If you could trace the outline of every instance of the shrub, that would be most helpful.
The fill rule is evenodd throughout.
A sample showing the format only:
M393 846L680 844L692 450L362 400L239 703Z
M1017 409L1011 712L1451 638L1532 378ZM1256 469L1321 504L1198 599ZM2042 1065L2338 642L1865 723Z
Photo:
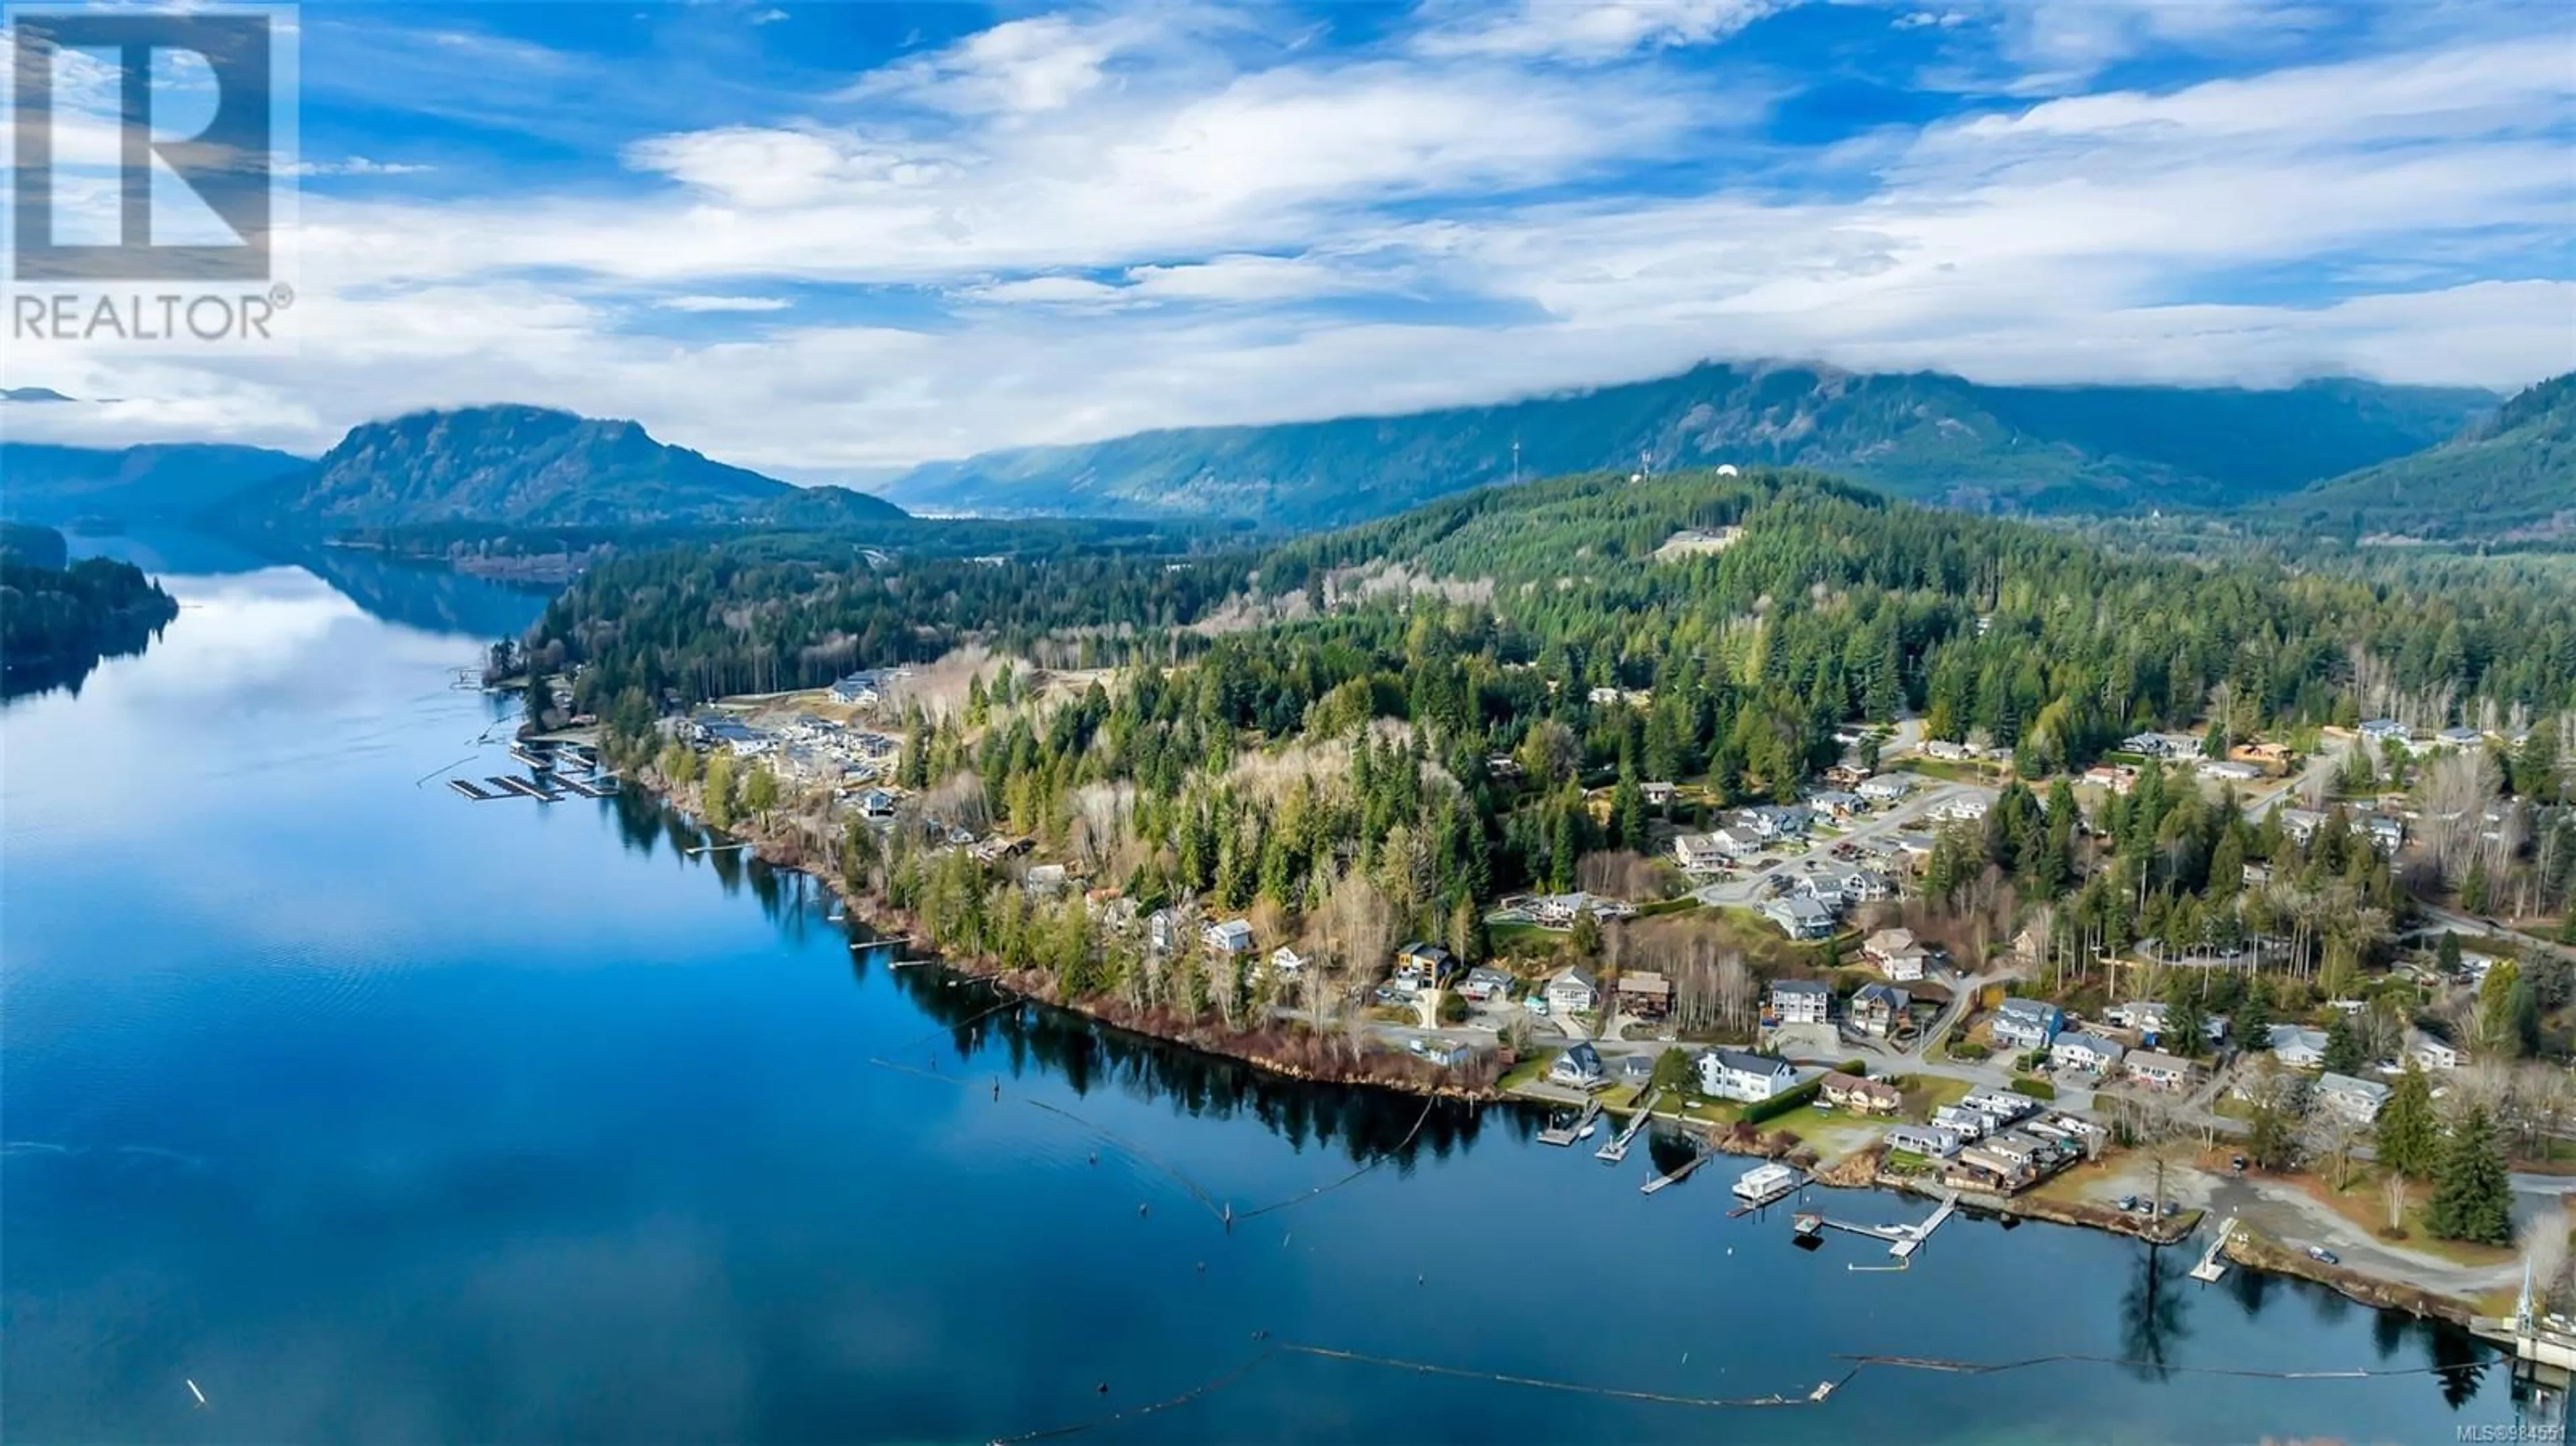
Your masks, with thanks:
M1442 994L1438 1008L1438 1017L1441 1023L1453 1025L1464 1023L1469 1017L1470 1009L1466 1000L1456 992L1450 991Z
M2058 1093L2053 1083L2042 1079L2026 1078L2016 1078L2008 1085L2011 1090L2036 1100L2052 1101L2057 1098Z
M1949 1052L1953 1058L1965 1060L1983 1060L1990 1056L1991 1050L1985 1045L1970 1040L1959 1040L1949 1045Z
M1821 1089L1822 1080L1819 1076L1767 1100L1745 1104L1739 1112L1739 1122L1744 1125L1753 1125L1789 1112L1806 1104L1814 1098Z

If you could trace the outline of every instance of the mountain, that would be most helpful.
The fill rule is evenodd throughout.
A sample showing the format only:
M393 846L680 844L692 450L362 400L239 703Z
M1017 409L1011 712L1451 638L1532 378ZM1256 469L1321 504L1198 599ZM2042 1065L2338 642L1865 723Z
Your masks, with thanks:
M264 448L215 444L150 444L112 450L34 443L0 442L0 514L36 522L62 522L78 517L106 517L124 521L185 517L284 474L311 467L307 460Z
M228 511L238 518L298 529L382 528L458 522L530 527L620 526L678 522L764 522L779 514L844 522L902 519L903 511L879 498L838 488L804 489L655 440L635 421L587 419L565 411L518 405L499 405L424 412L356 426L309 470L242 498Z
M2576 372L2531 386L2442 445L2345 474L2275 500L2261 512L2277 520L2367 537L2516 542L2576 537Z
M1279 525L1328 525L1394 512L1431 498L1514 477L1528 476L1633 468L1647 454L1656 468L1730 463L1824 468L1915 499L1985 508L2062 511L2224 506L2280 493L2437 443L2497 401L2490 393L2323 379L2280 390L2125 386L1993 387L1940 373L1860 374L1800 365L1710 363L1675 377L1480 407L1276 425L1160 430L1088 444L1011 449L912 469L887 489L916 509L997 512L1183 513L1254 516Z

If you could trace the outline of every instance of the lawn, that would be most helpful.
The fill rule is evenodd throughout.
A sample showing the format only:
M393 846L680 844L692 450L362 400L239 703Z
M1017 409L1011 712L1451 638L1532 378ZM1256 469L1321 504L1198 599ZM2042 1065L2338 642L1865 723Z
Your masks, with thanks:
M2387 1223L2387 1205L2378 1174L2364 1165L2354 1168L2348 1188L2336 1192L2326 1176L2302 1174L2291 1178L2309 1195L2351 1223L2376 1237ZM2429 1184L2409 1183L2404 1215L2409 1235L2400 1245L2464 1266L2479 1267L2509 1263L2518 1257L2512 1247L2494 1247L2436 1238L2426 1230L2421 1216L2432 1192Z
M1501 1078L1496 1085L1499 1091L1507 1092L1542 1078L1560 1051L1542 1048L1517 1061Z
M1926 1123L1935 1109L1956 1102L1975 1088L1970 1081L1940 1077L1921 1076L1908 1078L1902 1087L1905 1095L1904 1118L1915 1123Z
M1866 1116L1838 1110L1822 1110L1811 1103L1761 1124L1765 1133L1785 1129L1829 1159L1874 1143L1881 1137L1889 1122L1882 1117Z

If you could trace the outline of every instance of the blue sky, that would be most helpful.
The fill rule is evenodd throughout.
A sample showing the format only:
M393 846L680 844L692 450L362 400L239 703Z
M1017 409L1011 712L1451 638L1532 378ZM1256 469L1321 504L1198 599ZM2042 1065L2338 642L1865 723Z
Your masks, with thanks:
M601 2L302 8L297 344L293 355L215 359L98 350L10 356L7 380L115 402L11 410L11 431L103 442L203 436L320 449L352 422L423 406L515 399L638 418L664 437L789 476L866 478L923 459L1157 427L1395 411L1665 374L1705 357L1818 359L1859 369L1941 368L1992 381L2284 382L2324 372L2511 388L2576 364L2576 20L2565 5L2370 6L2255 0L1788 4L1785 0L1049 7Z

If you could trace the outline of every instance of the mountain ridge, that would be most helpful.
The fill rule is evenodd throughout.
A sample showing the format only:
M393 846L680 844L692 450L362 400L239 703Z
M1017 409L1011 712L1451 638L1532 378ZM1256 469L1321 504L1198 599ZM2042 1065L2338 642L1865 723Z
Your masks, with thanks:
M1653 468L1732 463L1822 468L1915 500L1985 509L2057 512L2222 506L2280 493L2447 439L2499 398L2479 389L2398 387L2346 378L2317 379L2274 390L2130 386L1996 387L1939 372L1859 373L1803 363L1707 364L1671 377L1469 407L1263 425L1159 429L1096 442L1007 449L915 468L888 482L887 493L916 508L1004 512L1082 509L1120 513L1245 515L1292 526L1327 526L1385 514L1453 492L1512 479L1515 443L1522 478L1632 467L1645 455Z
M2355 470L2272 500L2262 511L2278 520L2298 522L2311 529L2341 529L2354 539L2479 540L2507 543L2553 541L2576 536L2576 371L2536 383L2434 447Z

